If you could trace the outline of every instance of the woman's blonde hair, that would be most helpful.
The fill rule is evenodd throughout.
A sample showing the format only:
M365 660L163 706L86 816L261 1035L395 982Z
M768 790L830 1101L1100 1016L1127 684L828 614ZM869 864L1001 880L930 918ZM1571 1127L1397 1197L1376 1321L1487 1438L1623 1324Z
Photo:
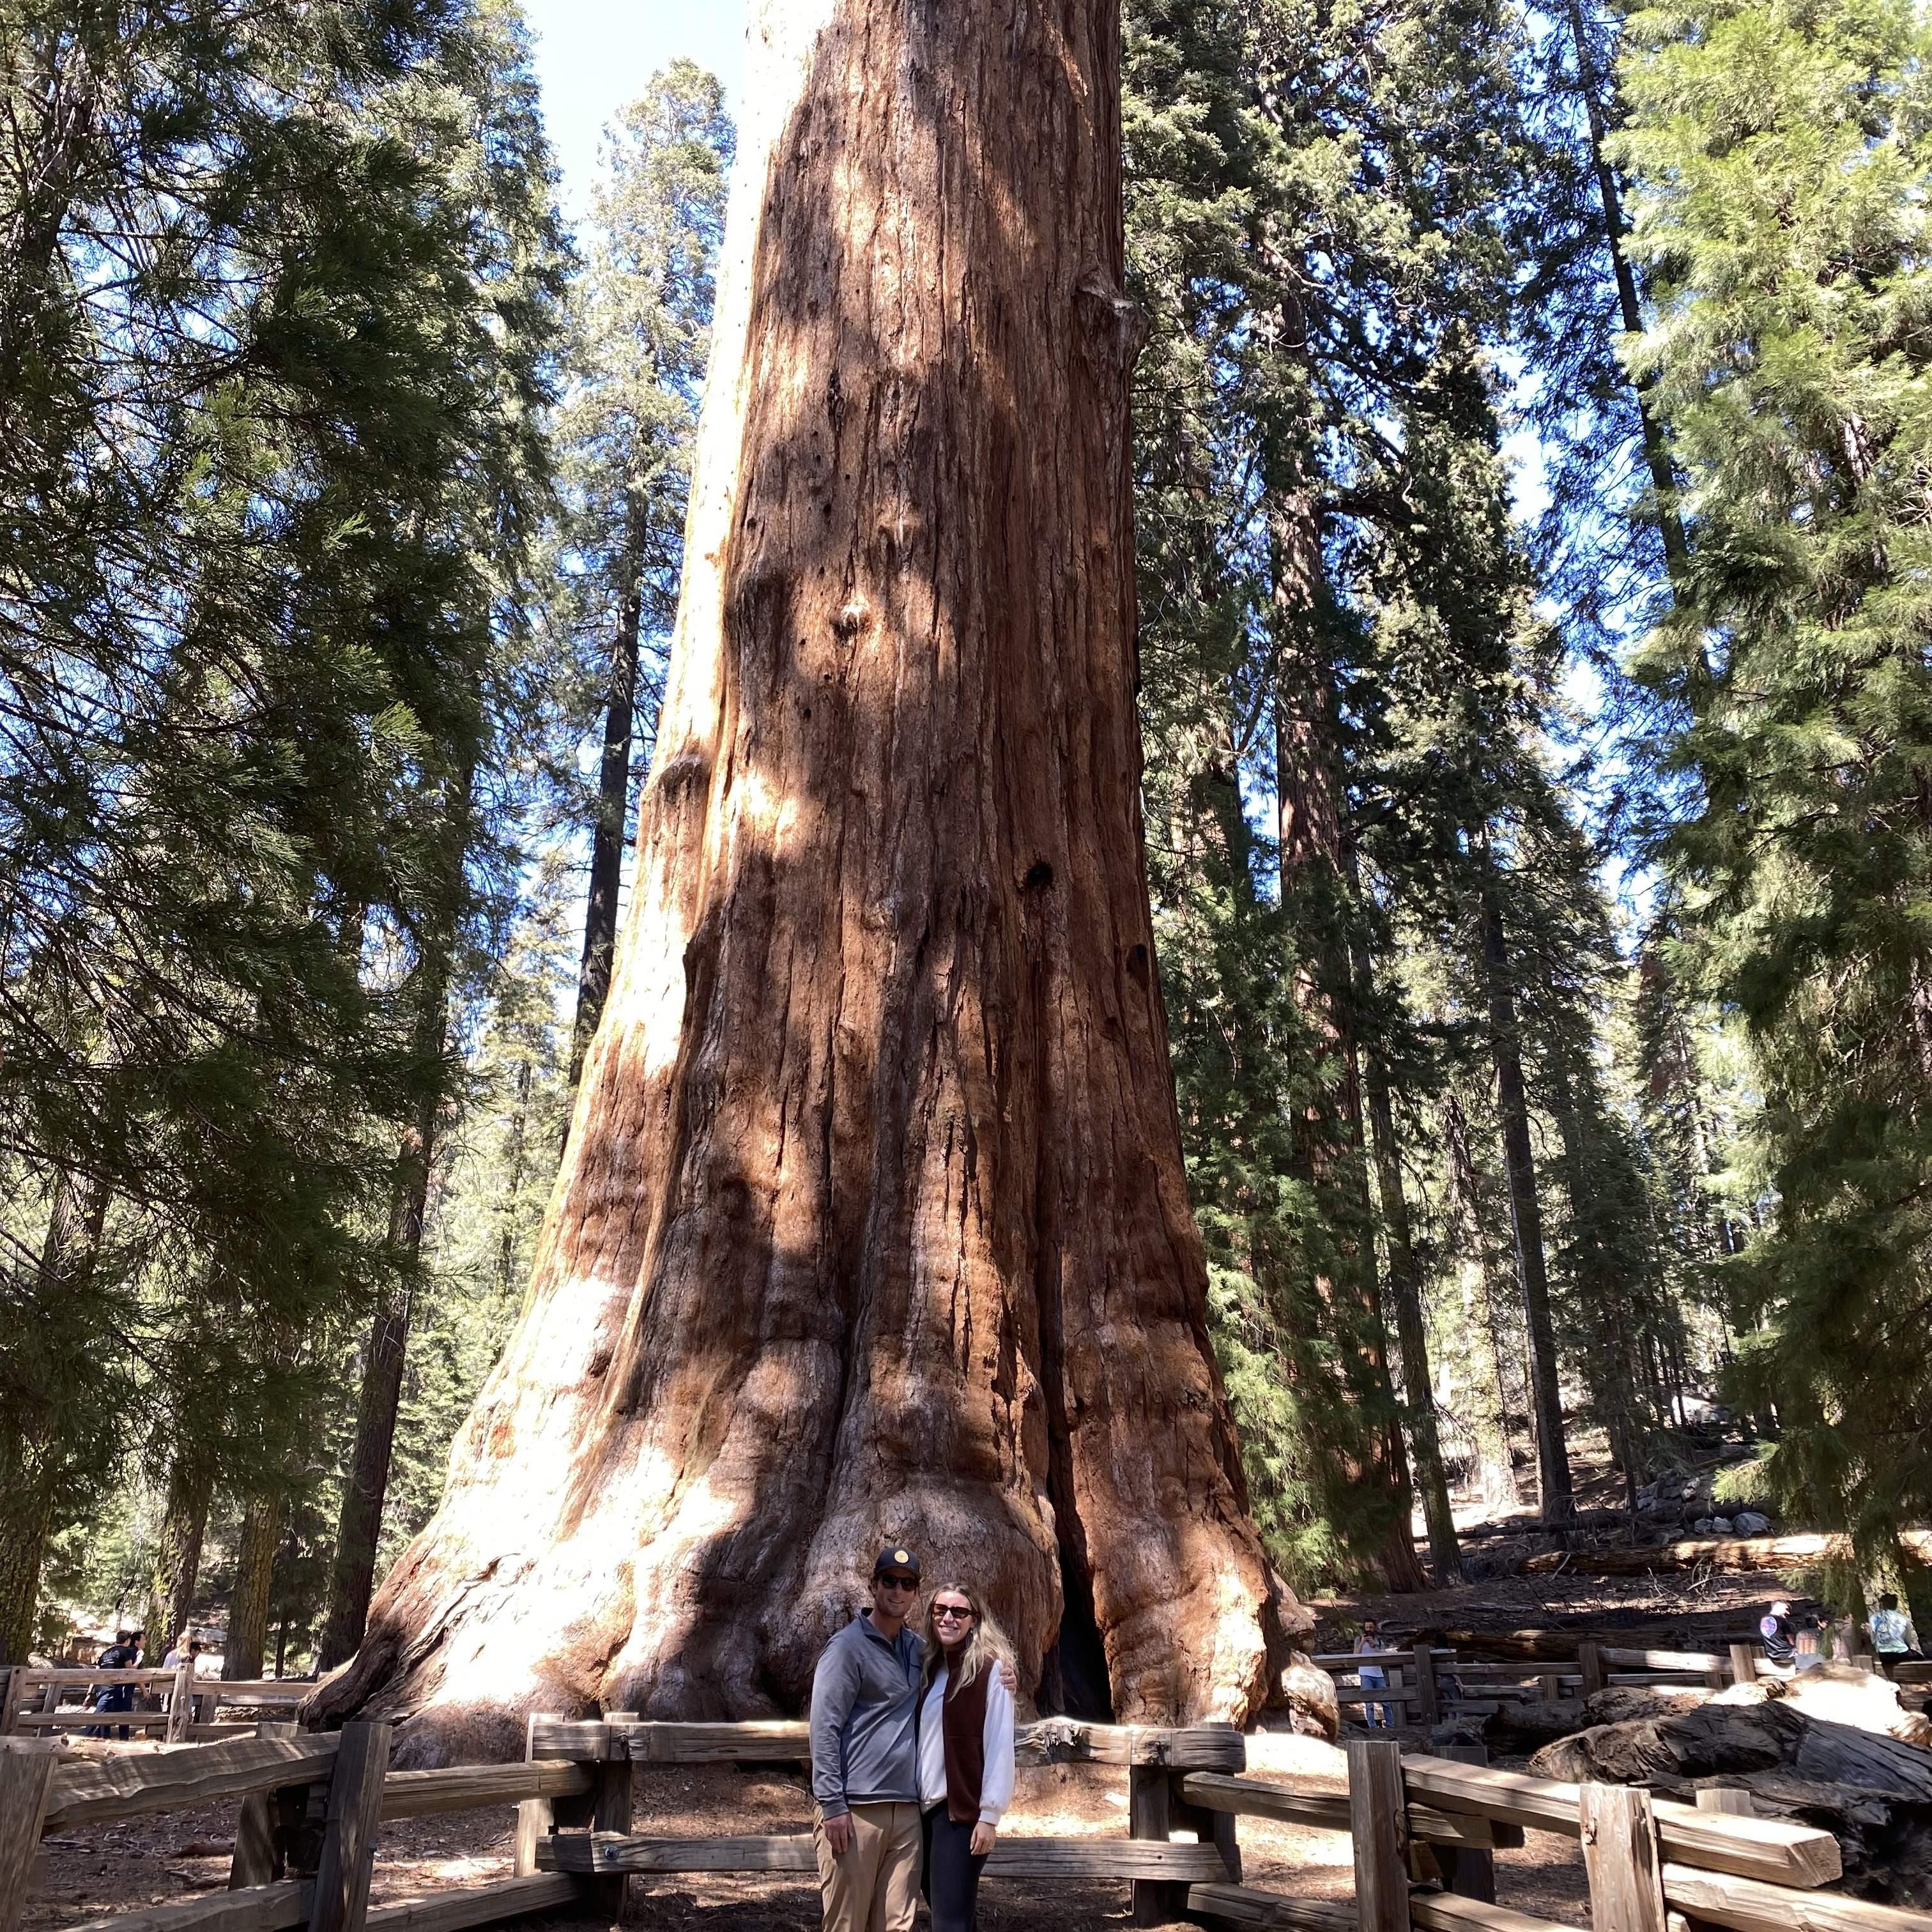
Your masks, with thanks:
M951 1594L964 1597L973 1608L974 1619L952 1689L970 1684L982 1670L997 1661L1012 1661L1012 1648L1004 1631L988 1613L980 1592L966 1583L949 1580L938 1584L928 1600L925 1623L926 1647L923 1670L923 1682L928 1689L940 1664L947 1661L938 1636L933 1607L940 1594Z

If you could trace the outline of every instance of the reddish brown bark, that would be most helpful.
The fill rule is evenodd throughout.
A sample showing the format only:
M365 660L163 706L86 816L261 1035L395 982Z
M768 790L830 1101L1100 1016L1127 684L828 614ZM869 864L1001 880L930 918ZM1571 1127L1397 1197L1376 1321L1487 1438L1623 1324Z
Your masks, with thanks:
M1204 1261L1187 1204L1141 855L1126 402L1138 321L1123 298L1116 5L770 0L757 8L671 672L641 820L636 890L523 1317L456 1448L443 1507L386 1582L358 1660L318 1700L323 1714L424 1707L405 1756L519 1744L518 1710L605 1706L692 1718L795 1707L882 1537L981 1583L1016 1642L1027 1688L1102 1654L1117 1714L1140 1721L1246 1714L1306 1617L1272 1582L1245 1509L1238 1456L1205 1330Z

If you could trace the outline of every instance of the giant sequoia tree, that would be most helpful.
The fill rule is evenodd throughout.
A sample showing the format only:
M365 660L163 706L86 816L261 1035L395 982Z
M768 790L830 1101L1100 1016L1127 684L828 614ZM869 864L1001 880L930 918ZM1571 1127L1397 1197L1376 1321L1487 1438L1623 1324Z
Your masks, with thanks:
M1142 323L1124 295L1116 0L1009 14L983 0L934 10L882 0L757 7L673 659L642 818L637 890L522 1318L456 1448L442 1508L388 1576L358 1661L322 1694L323 1710L420 1708L415 1755L507 1742L516 1708L624 1706L670 1718L748 1714L795 1703L882 1536L981 1578L1016 1639L1028 1687L1141 1720L1246 1715L1304 1617L1270 1579L1206 1333L1204 1266L1186 1201L1141 854L1127 392Z

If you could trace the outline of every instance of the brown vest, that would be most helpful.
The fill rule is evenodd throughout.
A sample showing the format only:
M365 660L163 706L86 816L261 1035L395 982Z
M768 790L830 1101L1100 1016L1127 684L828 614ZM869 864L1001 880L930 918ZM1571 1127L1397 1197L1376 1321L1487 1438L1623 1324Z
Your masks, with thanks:
M999 1666L996 1660L988 1660L968 1685L958 1686L950 1669L943 1701L942 1724L949 1818L957 1824L976 1824L979 1818L984 1768L984 1722L991 1676Z

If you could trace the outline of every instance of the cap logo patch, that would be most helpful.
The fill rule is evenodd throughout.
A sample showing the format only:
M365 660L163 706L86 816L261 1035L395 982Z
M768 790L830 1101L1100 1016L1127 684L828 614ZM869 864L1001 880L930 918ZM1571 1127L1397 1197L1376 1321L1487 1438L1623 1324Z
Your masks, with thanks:
M895 1550L893 1555L894 1561L902 1563L910 1562L909 1552L903 1549Z

